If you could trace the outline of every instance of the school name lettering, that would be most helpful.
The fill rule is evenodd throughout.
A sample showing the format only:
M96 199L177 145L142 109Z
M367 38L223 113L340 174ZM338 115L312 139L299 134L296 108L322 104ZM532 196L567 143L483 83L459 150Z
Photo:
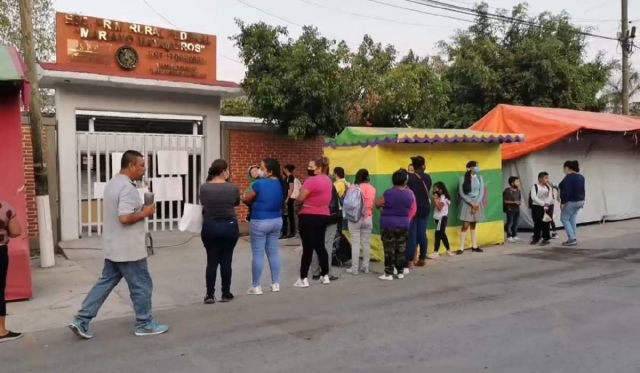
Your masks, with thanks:
M202 79L206 79L206 73L202 73L198 71L196 67L171 64L159 63L154 67L150 68L150 72L155 75L162 75L177 76L195 78Z
M136 44L141 47L145 47L162 49L167 52L172 51L177 51L197 53L201 53L211 43L210 36L180 31L172 31L150 26L135 24L131 24L103 19L94 19L82 16L67 14L65 17L65 25L77 28L80 39L101 41L131 45Z

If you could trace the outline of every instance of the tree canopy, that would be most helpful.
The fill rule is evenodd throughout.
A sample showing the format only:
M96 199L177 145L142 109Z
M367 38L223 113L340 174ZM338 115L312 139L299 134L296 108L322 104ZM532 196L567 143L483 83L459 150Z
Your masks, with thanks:
M40 61L50 62L54 60L55 54L55 15L53 5L51 0L32 0L33 9L32 12L36 53L36 58ZM22 35L19 8L19 2L16 0L0 0L0 44L11 45L22 51L22 45L21 41Z
M306 26L298 39L291 38L286 28L263 23L249 24L237 21L240 31L233 39L248 70L242 83L255 115L265 119L265 123L277 127L282 133L305 138L321 135L335 135L348 125L362 125L384 127L440 127L467 128L499 104L555 107L594 111L604 111L608 104L602 93L611 77L616 62L606 60L602 52L590 61L586 57L587 37L583 32L588 31L572 24L567 13L544 13L530 17L526 3L515 6L510 12L502 11L498 17L489 15L487 3L477 5L477 17L470 27L455 32L451 39L439 43L439 55L418 57L412 51L401 57L393 46L380 44L365 34L359 49L352 51L345 44L322 36L315 27Z

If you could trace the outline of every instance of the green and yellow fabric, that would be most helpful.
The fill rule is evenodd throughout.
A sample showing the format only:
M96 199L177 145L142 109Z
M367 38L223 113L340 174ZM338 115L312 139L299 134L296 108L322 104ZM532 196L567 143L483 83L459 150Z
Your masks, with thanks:
M474 160L480 163L485 185L485 222L478 224L478 243L485 246L504 243L502 189L503 191L501 143L524 142L524 136L516 134L497 134L467 130L428 130L401 128L383 128L347 127L337 138L325 140L324 153L329 159L332 167L344 167L348 181L352 182L357 171L364 167L370 172L371 184L376 188L378 197L387 189L391 187L391 174L401 168L406 168L410 162L410 157L420 155L426 159L427 170L434 182L441 181L445 183L452 197L447 232L452 249L456 250L460 244L460 230L461 222L458 218L460 200L458 192L460 181L466 170L467 161ZM372 241L372 259L381 261L385 258L380 240L379 211L375 211ZM433 250L435 223L430 215L428 229L429 251Z

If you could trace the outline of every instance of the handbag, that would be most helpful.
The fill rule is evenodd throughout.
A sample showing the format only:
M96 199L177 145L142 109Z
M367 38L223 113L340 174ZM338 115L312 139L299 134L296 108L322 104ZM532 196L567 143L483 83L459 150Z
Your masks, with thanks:
M203 206L189 203L185 203L184 207L184 211L179 223L178 227L180 231L185 232L201 233L203 222Z
M544 223L548 223L552 221L553 221L553 220L549 214L545 212L545 213L542 220Z

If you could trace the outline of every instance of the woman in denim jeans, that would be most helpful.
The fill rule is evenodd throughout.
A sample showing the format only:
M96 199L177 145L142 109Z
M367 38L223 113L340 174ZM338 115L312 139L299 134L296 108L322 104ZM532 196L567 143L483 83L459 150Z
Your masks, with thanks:
M585 180L584 176L580 174L579 162L575 160L573 161L565 161L564 168L565 177L559 185L561 205L561 220L567 234L567 241L562 244L564 246L573 246L577 245L577 215L579 210L584 207L585 199Z
M280 259L278 243L283 223L282 212L286 191L280 171L281 167L278 161L272 158L266 158L261 163L261 171L262 177L252 184L252 188L245 194L245 202L252 206L252 212L250 224L250 233L252 253L252 285L247 293L251 295L262 295L261 278L264 262L264 257L266 253L271 271L271 292L280 292Z
M230 291L232 271L233 252L239 238L239 229L235 209L240 204L240 192L237 186L228 182L229 174L228 165L225 160L219 159L213 162L208 172L207 182L200 187L200 200L203 206L203 225L201 233L201 237L207 253L206 280L206 289L205 304L215 304L215 286L218 267L220 267L220 271L222 286L222 302L230 302L234 297Z

